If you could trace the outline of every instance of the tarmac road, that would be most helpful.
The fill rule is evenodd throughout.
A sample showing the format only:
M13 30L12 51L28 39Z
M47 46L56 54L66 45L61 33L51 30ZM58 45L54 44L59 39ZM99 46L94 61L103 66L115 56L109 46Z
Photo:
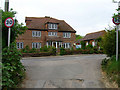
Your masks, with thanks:
M106 55L96 54L90 54L92 55L86 54L88 55L76 55L58 56L40 57L35 57L23 58L21 61L25 67L26 68L26 72L27 76L22 85L23 88L105 88L104 84L101 81L102 76L101 75L101 64L100 66L102 59L103 59L107 56Z

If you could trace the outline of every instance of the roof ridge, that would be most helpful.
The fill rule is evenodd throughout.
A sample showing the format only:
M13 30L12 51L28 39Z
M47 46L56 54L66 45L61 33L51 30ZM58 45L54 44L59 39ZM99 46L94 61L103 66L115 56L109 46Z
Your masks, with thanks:
M104 31L106 30L100 30L102 31L98 31L86 34L86 35L90 34L99 33Z

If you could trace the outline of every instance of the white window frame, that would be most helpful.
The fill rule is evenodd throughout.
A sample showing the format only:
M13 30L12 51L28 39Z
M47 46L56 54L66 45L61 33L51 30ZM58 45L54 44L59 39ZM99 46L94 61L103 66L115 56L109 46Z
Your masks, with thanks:
M17 49L23 49L24 45L24 43L22 42L17 42Z
M66 50L67 49L71 48L70 44L71 46L71 43L64 43L63 46Z
M41 48L41 43L37 42L32 42L32 48L39 49Z
M57 36L57 32L48 32L48 36Z
M52 23L48 24L48 26L49 29L53 29L57 30L58 26L57 28L57 24L53 24Z
M41 31L32 31L32 37L41 37Z
M63 32L63 38L71 38L71 33L69 32Z

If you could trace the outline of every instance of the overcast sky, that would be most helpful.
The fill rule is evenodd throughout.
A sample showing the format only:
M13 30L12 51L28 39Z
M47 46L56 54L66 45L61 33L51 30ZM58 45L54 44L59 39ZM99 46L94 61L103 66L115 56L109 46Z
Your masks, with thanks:
M106 28L108 28L109 25L112 26L112 17L115 12L116 14L116 10L114 9L117 9L118 5L114 3L112 3L112 0L9 0L10 2L10 8L13 8L15 12L16 10L17 12L17 13L16 17L20 23L25 23L25 17L41 17L48 16L59 19L60 20L64 20L74 28L77 32L77 34L79 34L83 36L88 33L94 32L98 31L103 30ZM4 1L6 0L0 0L0 4L2 8L3 10L4 8Z

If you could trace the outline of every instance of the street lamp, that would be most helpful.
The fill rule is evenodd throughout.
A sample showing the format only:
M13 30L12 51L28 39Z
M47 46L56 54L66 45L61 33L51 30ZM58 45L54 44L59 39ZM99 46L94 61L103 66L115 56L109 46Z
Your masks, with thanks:
M118 35L119 25L116 25L116 61L118 61ZM120 1L115 1L113 0L113 3L118 3L118 16L120 13L120 9L119 11L120 7Z

